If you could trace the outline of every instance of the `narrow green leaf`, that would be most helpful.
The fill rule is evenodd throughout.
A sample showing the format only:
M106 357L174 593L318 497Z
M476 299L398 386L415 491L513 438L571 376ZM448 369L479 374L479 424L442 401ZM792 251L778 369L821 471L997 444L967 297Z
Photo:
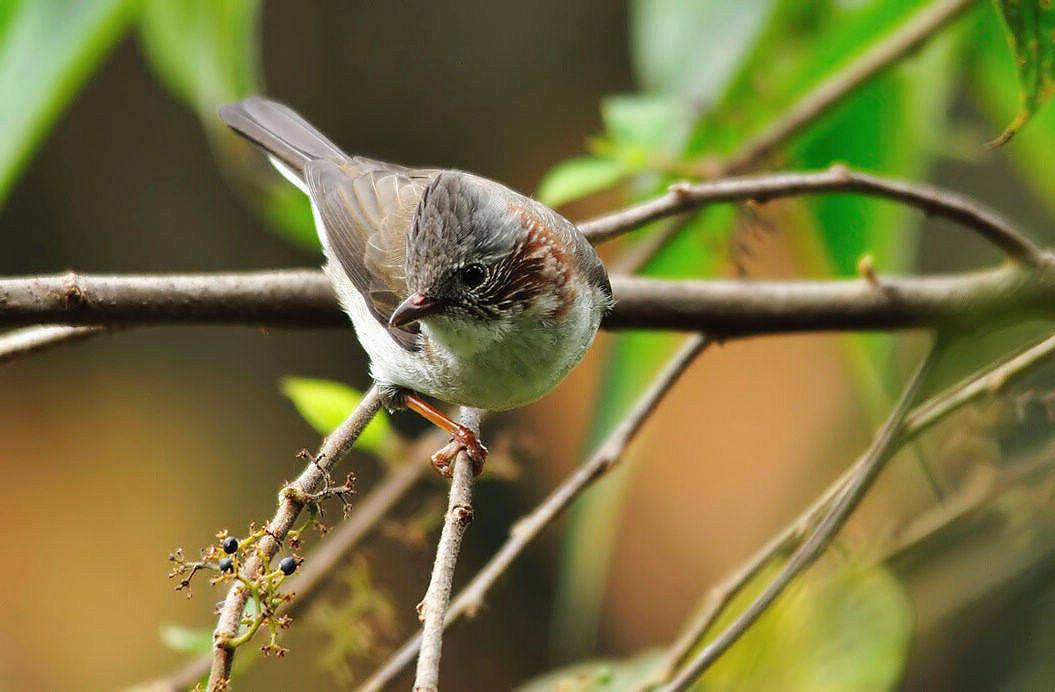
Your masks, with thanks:
M621 181L626 175L625 168L618 162L610 159L593 156L582 156L566 160L557 164L541 180L536 194L539 201L552 207L556 207L611 187Z
M123 34L138 5L134 0L79 0L75 3L56 0L3 0L0 4L0 142L0 204L4 200L14 181L56 118L90 74Z
M213 632L211 628L191 628L174 624L165 624L160 627L159 633L162 643L170 649L178 652L190 654L201 654L209 652L212 648L213 642Z
M328 435L352 412L362 399L363 393L342 383L326 380L290 376L280 379L280 390L290 399L303 418L320 434ZM394 437L386 414L382 411L373 419L360 436L356 445L359 449L381 455Z
M1055 11L1050 0L993 0L1005 27L1008 42L1012 50L1019 83L1019 109L1014 118L992 145L999 146L1010 140L1055 92Z
M1000 127L1009 120L1016 97L1016 84L1006 77L1010 51L998 22L992 21L990 16L980 15L970 30L970 50L966 53L968 73L964 81L974 103L994 127ZM1050 214L1055 212L1055 195L1050 194L1055 188L1055 168L1050 164L1055 158L1055 108L1043 108L1035 115L1031 126L1020 131L1016 136L1015 155L1007 159L1032 189L1036 201L1046 206Z
M260 3L256 0L152 0L144 4L139 34L145 55L162 82L187 106L215 121L215 109L220 105L248 95L258 89L257 27Z

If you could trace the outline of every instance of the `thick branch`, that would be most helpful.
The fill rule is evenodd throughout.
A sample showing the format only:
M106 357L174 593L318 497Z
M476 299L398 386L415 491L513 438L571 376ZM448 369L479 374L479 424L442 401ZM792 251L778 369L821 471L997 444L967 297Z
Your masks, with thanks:
M1030 270L1013 264L995 270L934 277L880 277L877 284L865 279L812 281L710 280L668 280L621 276L611 277L618 304L602 325L608 329L704 330L725 337L809 331L882 330L947 325L991 319L1004 322L1032 316L1052 316L1055 311L1055 267L1044 266ZM0 280L0 324L46 323L122 326L174 324L242 324L283 327L347 327L349 322L338 306L325 276L319 271L280 271L220 275L126 276L68 275ZM64 297L64 286L74 285L80 298L72 304Z
M82 325L213 324L238 324L297 327L347 326L349 320L340 310L329 282L321 272L313 270L280 270L276 271L218 274L146 275L87 275L72 273L35 277L0 279L0 325L19 326L40 323Z

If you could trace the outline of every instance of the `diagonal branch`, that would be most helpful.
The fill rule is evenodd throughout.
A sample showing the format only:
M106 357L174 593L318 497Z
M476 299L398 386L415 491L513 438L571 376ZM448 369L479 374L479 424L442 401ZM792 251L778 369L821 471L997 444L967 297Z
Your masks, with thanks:
M920 46L941 28L956 18L978 0L938 0L920 11L888 35L880 39L864 53L809 91L763 131L743 145L737 154L723 167L726 173L739 173L753 168L778 146L792 137L859 87Z
M631 410L590 458L580 466L529 514L514 525L506 542L452 602L444 626L449 627L466 615L472 615L479 609L487 592L527 547L576 499L589 487L617 464L626 448L657 405L695 358L713 342L707 336L695 335L687 339L638 399ZM373 691L381 690L406 666L412 661L423 641L420 634L408 640L360 689Z
M310 461L297 479L283 490L276 513L267 526L267 535L260 540L256 553L245 562L239 574L243 579L252 580L265 570L305 505L304 497L316 493L325 486L327 474L350 448L381 407L380 395L376 385L369 389L356 408L339 427L324 440L317 455ZM235 650L229 643L238 636L249 593L239 580L229 590L220 612L218 624L213 637L213 657L208 686L209 692L227 689Z
M8 331L0 334L0 364L26 355L50 349L63 344L86 339L110 331L107 327L99 326L73 326L58 325L48 326L30 327Z
M926 380L941 349L936 343L930 350L902 393L893 409L865 456L855 468L854 474L840 490L833 504L820 521L816 528L776 576L741 614L699 652L671 683L663 688L667 692L673 692L686 689L754 624L797 576L822 555L863 497L885 464L898 448L904 434L906 417L922 385Z
M705 606L671 648L664 665L661 682L669 681L731 601L763 567L778 555L798 544L807 531L857 474L868 457L862 456L808 508L757 552L742 564L735 573L716 587ZM1035 366L1055 356L1055 336L1051 336L1004 361L993 365L973 374L940 392L914 408L905 418L901 444L908 443L927 430L937 422L968 403L984 396L995 395Z

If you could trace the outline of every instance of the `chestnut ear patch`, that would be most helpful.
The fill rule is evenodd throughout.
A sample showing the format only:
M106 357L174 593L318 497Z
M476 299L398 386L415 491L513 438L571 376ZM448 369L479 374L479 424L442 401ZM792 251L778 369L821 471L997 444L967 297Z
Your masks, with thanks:
M552 305L545 316L549 319L563 320L574 303L577 294L573 281L574 266L568 253L568 249L559 235L544 221L528 209L515 205L509 205L508 209L515 216L527 234L516 250L506 294L511 301L545 300Z

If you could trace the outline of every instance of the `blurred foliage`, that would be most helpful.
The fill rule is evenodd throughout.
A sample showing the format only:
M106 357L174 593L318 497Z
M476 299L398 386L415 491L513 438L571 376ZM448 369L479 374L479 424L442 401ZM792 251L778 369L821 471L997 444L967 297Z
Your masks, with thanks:
M113 48L132 18L139 4L136 0L79 0L75 2L60 0L3 0L0 4L0 206L36 148L79 89L106 54Z
M327 380L288 376L280 380L281 391L292 401L298 412L320 435L327 436L347 418L362 400L363 393L345 384ZM395 434L391 427L386 413L382 411L373 417L356 442L357 449L384 457L394 444Z
M632 60L643 92L607 98L602 104L603 132L590 140L590 155L559 164L541 181L539 198L556 205L620 184L631 203L663 192L672 181L721 175L754 136L779 120L800 99L912 20L926 3L916 1L804 2L797 0L743 3L662 1L631 3ZM962 26L970 21L996 26L995 12L983 6L911 55L851 92L770 155L770 163L813 170L839 161L860 169L910 179L925 179L947 145L950 130L947 121L964 60L976 53L975 39ZM917 246L913 211L862 196L827 195L801 201L795 223L812 231L814 242L796 247L803 271L824 275L854 276L860 257L869 254L880 272L903 272L911 269ZM630 476L625 472L574 507L562 554L563 565L555 615L553 650L566 659L590 652L604 602L603 583L612 546L622 521L622 489ZM751 219L735 209L708 208L684 218L674 240L643 265L643 274L672 277L711 275L729 262L727 246L735 228ZM591 444L599 443L662 364L676 339L670 335L618 334L611 352ZM858 337L848 342L848 360L867 407L876 412L884 407L884 382L895 378L897 362L888 336ZM1005 103L1011 83L1010 63L994 51L988 62L993 102ZM631 245L644 235L636 232L626 239ZM657 223L643 233L656 233Z
M995 4L1006 28L1008 42L1012 50L1019 81L1019 109L1014 118L997 140L997 144L1005 143L1020 130L1039 108L1055 91L1055 8L1049 0L996 0Z
M901 678L912 633L913 613L899 581L884 569L845 561L825 560L798 580L712 668L692 689L721 691L775 689L796 692L893 689ZM663 657L651 652L622 661L580 662L552 672L519 688L523 692L560 689L587 692L607 690L638 690L657 679ZM737 614L743 611L776 574L775 569L764 569L745 586L710 630L718 633Z
M913 613L900 583L888 571L834 558L820 563L800 578L714 666L694 690L752 690L778 687L783 690L808 692L850 690L892 690L901 678L912 633ZM776 573L765 569L735 598L713 629L719 632L735 615L740 614Z
M539 198L555 206L617 186L631 203L662 193L672 181L722 174L750 140L785 115L793 104L906 24L926 3L904 0L749 0L738 4L711 0L630 0L631 59L641 91L606 97L600 105L603 131L590 140L587 153L556 165L538 186ZM131 27L135 27L149 64L174 97L200 117L222 164L256 211L286 238L308 249L318 246L306 198L279 178L247 144L225 131L215 116L216 105L262 90L258 46L260 3L229 0L2 0L0 10L0 204L37 147L88 77ZM1052 205L1055 110L1041 108L1053 90L1055 13L1047 2L999 2L996 11L984 4L909 57L849 94L758 164L817 169L837 161L867 170L913 179L926 178L947 147L956 86L965 86L979 109L1009 139L1031 118L1035 121L1015 138L1013 164L1046 205ZM812 571L715 667L706 687L755 689L781 682L781 689L885 688L894 685L902 673L911 620L900 586L887 572L846 563ZM851 276L862 253L870 254L881 272L910 270L918 243L905 210L866 198L835 195L800 202L798 218L813 238L795 251L804 271ZM621 483L612 481L575 506L567 535L555 639L567 658L590 650L604 598L603 580L614 535L620 527ZM712 207L629 234L622 242L631 253L658 232L671 232L671 241L639 263L642 274L669 277L712 276L730 265L728 245L738 225L751 223L750 215L732 207ZM677 336L625 333L614 338L590 444L602 440L674 348ZM361 393L335 382L289 377L280 385L302 416L321 434L329 433L361 400ZM610 689L651 670L657 660L651 655L623 662L590 664L553 674ZM383 414L368 427L358 446L384 456L396 438ZM870 340L861 352L882 378L894 369L884 341ZM202 633L168 626L161 633L169 647L198 651ZM344 608L370 612L387 626L392 614L385 601L350 600ZM353 593L374 594L364 564L347 576ZM361 653L376 645L365 632L347 639ZM345 649L327 653L331 665L345 661ZM343 609L333 623L348 622Z
M139 37L145 53L159 78L183 104L203 116L204 123L220 125L215 113L218 106L259 91L257 41L260 5L257 0L151 0L144 4L139 26Z

